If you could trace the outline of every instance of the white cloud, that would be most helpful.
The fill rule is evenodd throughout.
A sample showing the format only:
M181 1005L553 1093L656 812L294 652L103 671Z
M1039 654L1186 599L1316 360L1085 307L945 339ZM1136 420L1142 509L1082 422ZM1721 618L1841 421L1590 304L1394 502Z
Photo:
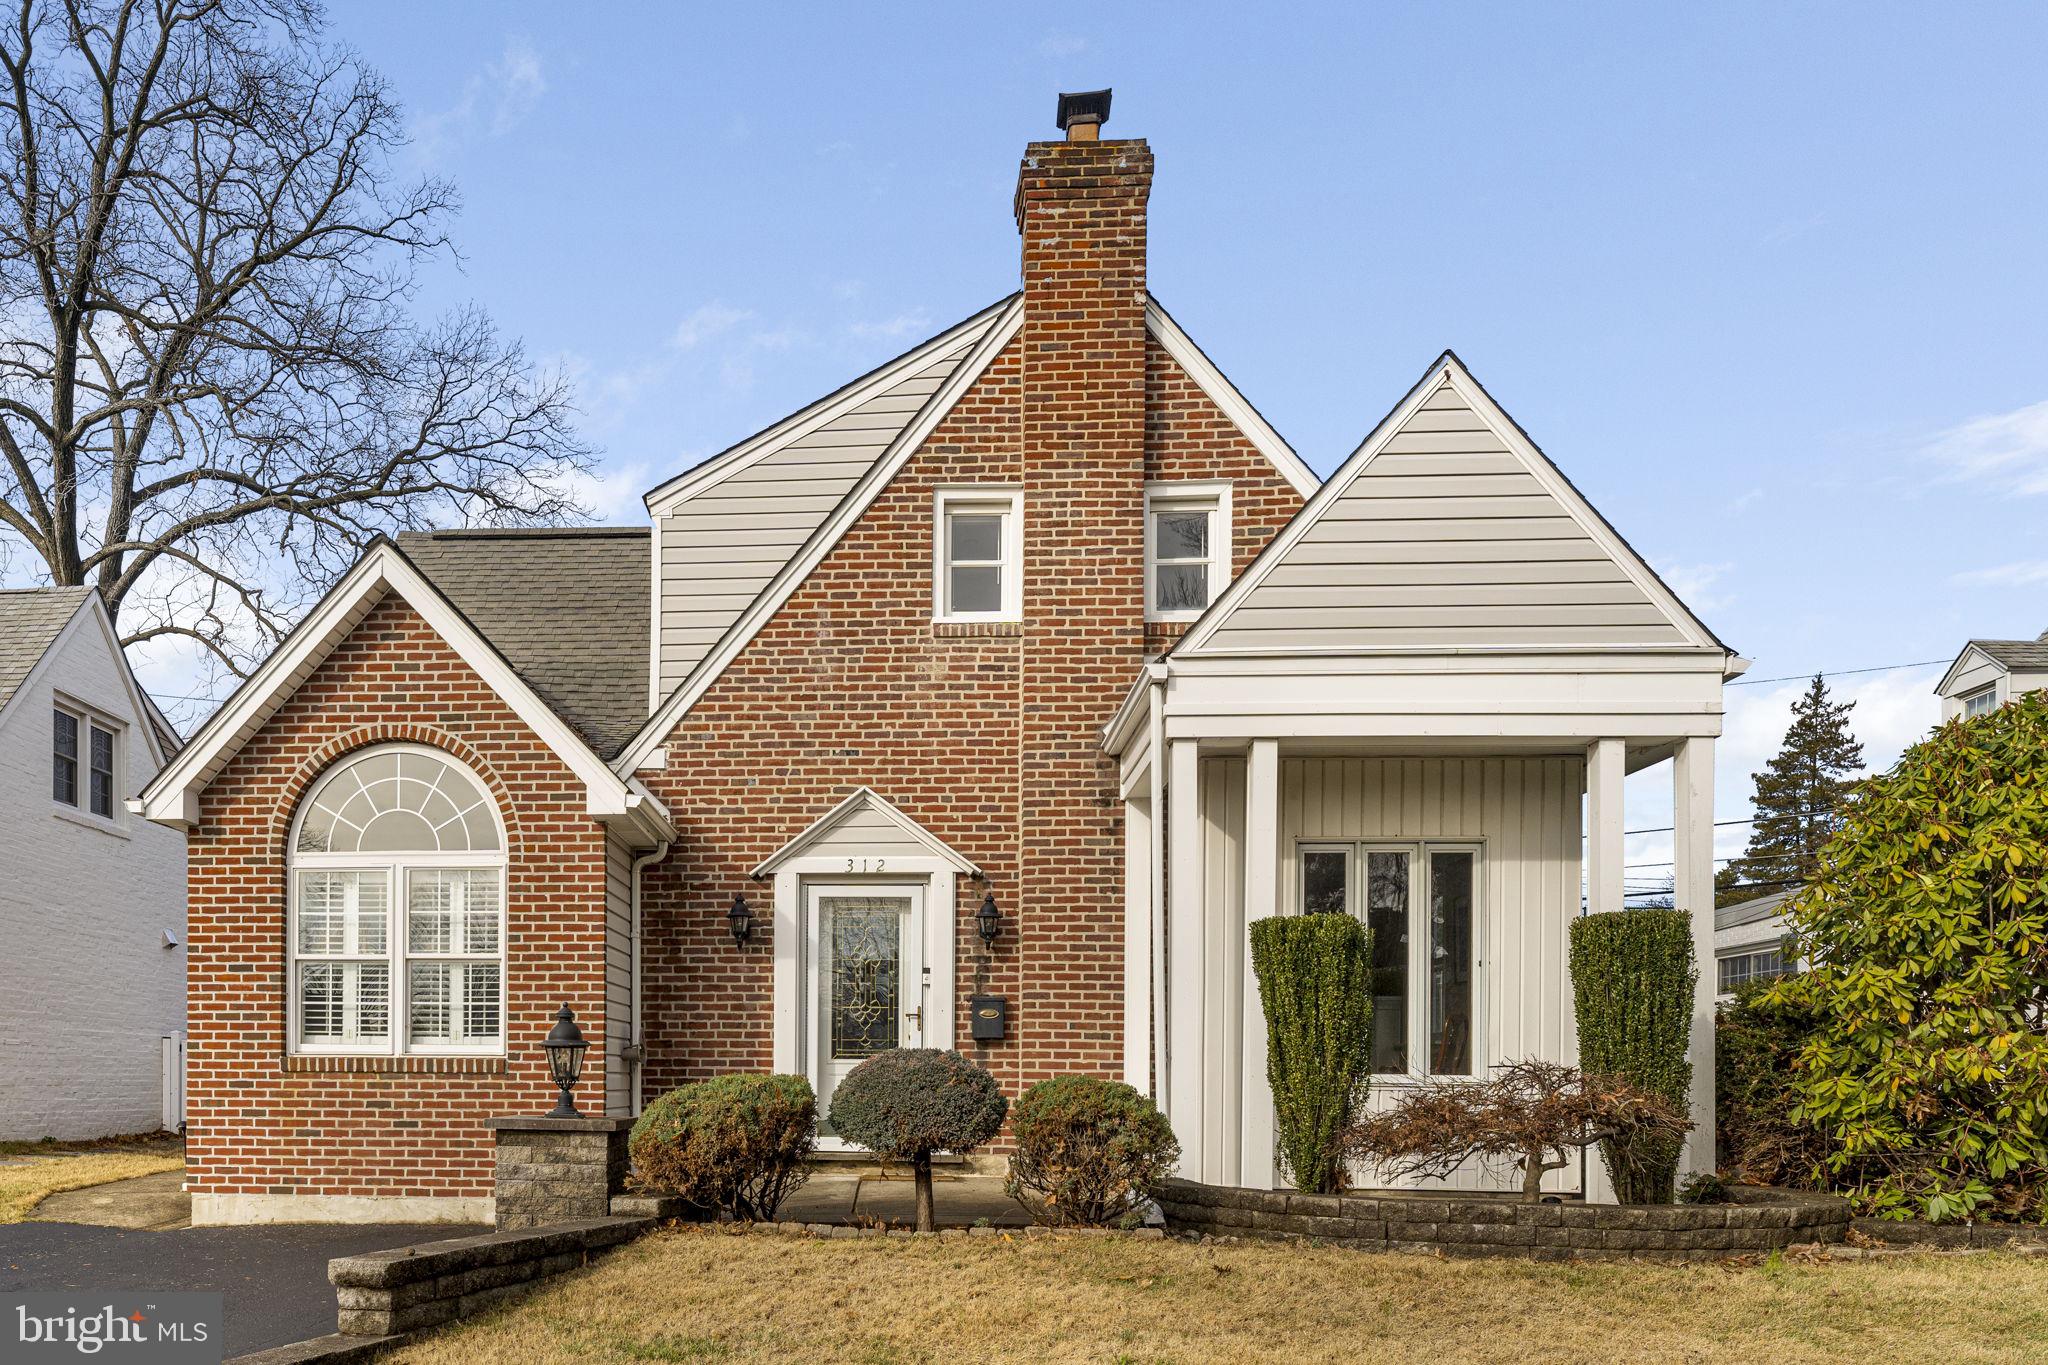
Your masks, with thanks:
M598 523L640 525L646 522L643 492L661 478L647 460L625 460L612 464L601 464L593 470L570 475L568 481L571 491L583 505L591 510Z
M681 320L670 337L670 344L679 349L691 349L730 330L753 315L750 311L733 307L714 300L699 306Z
M2028 560L2014 562L1987 568L1956 573L1948 578L1949 585L1958 586L2023 587L2048 583L2048 560Z
M514 130L534 108L547 88L539 54L527 38L516 36L507 39L499 58L465 80L460 98L449 108L415 117L411 130L414 153L422 162L431 164L445 159L480 135L500 137Z
M499 136L511 131L533 108L547 88L540 59L530 40L516 35L507 41L500 59L486 70L488 78L496 84L496 99L491 125L492 135Z
M851 323L849 327L851 334L863 340L872 339L896 340L923 333L930 328L929 315L921 310L900 313L887 319Z
M1924 447L1924 455L1948 467L1955 478L1985 483L2004 491L2028 495L2048 493L2048 400L2004 413L1977 418L1940 433Z
M1730 563L1696 564L1665 562L1656 564L1657 572L1671 590L1689 607L1697 613L1727 605L1727 595L1712 591L1713 587L1733 567Z

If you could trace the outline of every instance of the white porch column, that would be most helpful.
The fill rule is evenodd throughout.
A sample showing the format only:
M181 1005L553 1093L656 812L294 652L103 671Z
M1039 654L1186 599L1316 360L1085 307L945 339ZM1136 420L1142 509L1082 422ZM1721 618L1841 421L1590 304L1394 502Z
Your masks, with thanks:
M1125 899L1124 952L1124 1081L1143 1094L1151 1093L1152 973L1152 810L1149 802L1128 798L1124 804L1125 829L1124 846Z
M1690 1115L1694 1124L1681 1159L1680 1176L1715 1170L1714 1055L1715 998L1717 989L1714 943L1714 740L1708 736L1683 740L1674 759L1674 906L1690 914L1698 976L1694 996L1690 1053L1691 1069Z
M1240 1166L1236 1183L1253 1188L1270 1188L1275 1162L1272 1100L1267 1072L1267 1035L1257 981L1251 963L1249 928L1253 922L1279 914L1279 769L1277 741L1256 739L1250 746L1247 769L1243 899L1245 927L1241 1013L1242 1053L1242 1097L1240 1121Z
M1199 756L1195 740L1175 740L1167 745L1169 770L1168 804L1168 1029L1165 1043L1167 1116L1182 1149L1179 1173L1194 1180L1203 1178L1204 1060L1202 1049L1204 1014L1204 847L1199 786Z
M1598 739L1589 746L1587 773L1588 800L1587 877L1588 913L1605 913L1624 909L1624 805L1625 757L1624 742L1619 739Z

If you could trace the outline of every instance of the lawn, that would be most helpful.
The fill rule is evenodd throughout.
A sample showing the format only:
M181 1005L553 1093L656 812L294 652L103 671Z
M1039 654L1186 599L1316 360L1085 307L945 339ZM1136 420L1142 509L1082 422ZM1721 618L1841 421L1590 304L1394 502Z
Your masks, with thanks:
M1746 1265L1582 1264L1455 1260L1258 1243L1213 1245L1115 1238L821 1239L681 1227L656 1234L506 1310L437 1332L391 1357L402 1365L813 1359L874 1362L1339 1360L1562 1361L2020 1361L2048 1357L2048 1262L2000 1253L1804 1263L1798 1259Z
M22 1221L47 1195L183 1167L182 1145L174 1138L149 1137L81 1142L0 1143L0 1225Z

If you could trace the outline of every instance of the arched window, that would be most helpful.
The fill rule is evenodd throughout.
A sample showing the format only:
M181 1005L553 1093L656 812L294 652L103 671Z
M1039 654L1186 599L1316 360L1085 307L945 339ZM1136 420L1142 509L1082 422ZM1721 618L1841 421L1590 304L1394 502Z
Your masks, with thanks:
M425 746L392 744L363 751L334 764L310 789L294 822L289 853L291 1036L294 1052L358 1054L495 1054L503 1051L505 841L495 805L477 777L445 753Z

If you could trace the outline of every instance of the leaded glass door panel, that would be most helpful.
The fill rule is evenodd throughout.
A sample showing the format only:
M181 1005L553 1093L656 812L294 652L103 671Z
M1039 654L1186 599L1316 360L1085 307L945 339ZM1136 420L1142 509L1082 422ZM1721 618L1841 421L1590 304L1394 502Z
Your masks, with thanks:
M821 1119L829 1112L831 1093L842 1078L864 1059L892 1048L922 1046L924 1028L923 887L855 884L809 888L812 1029L812 1073Z

